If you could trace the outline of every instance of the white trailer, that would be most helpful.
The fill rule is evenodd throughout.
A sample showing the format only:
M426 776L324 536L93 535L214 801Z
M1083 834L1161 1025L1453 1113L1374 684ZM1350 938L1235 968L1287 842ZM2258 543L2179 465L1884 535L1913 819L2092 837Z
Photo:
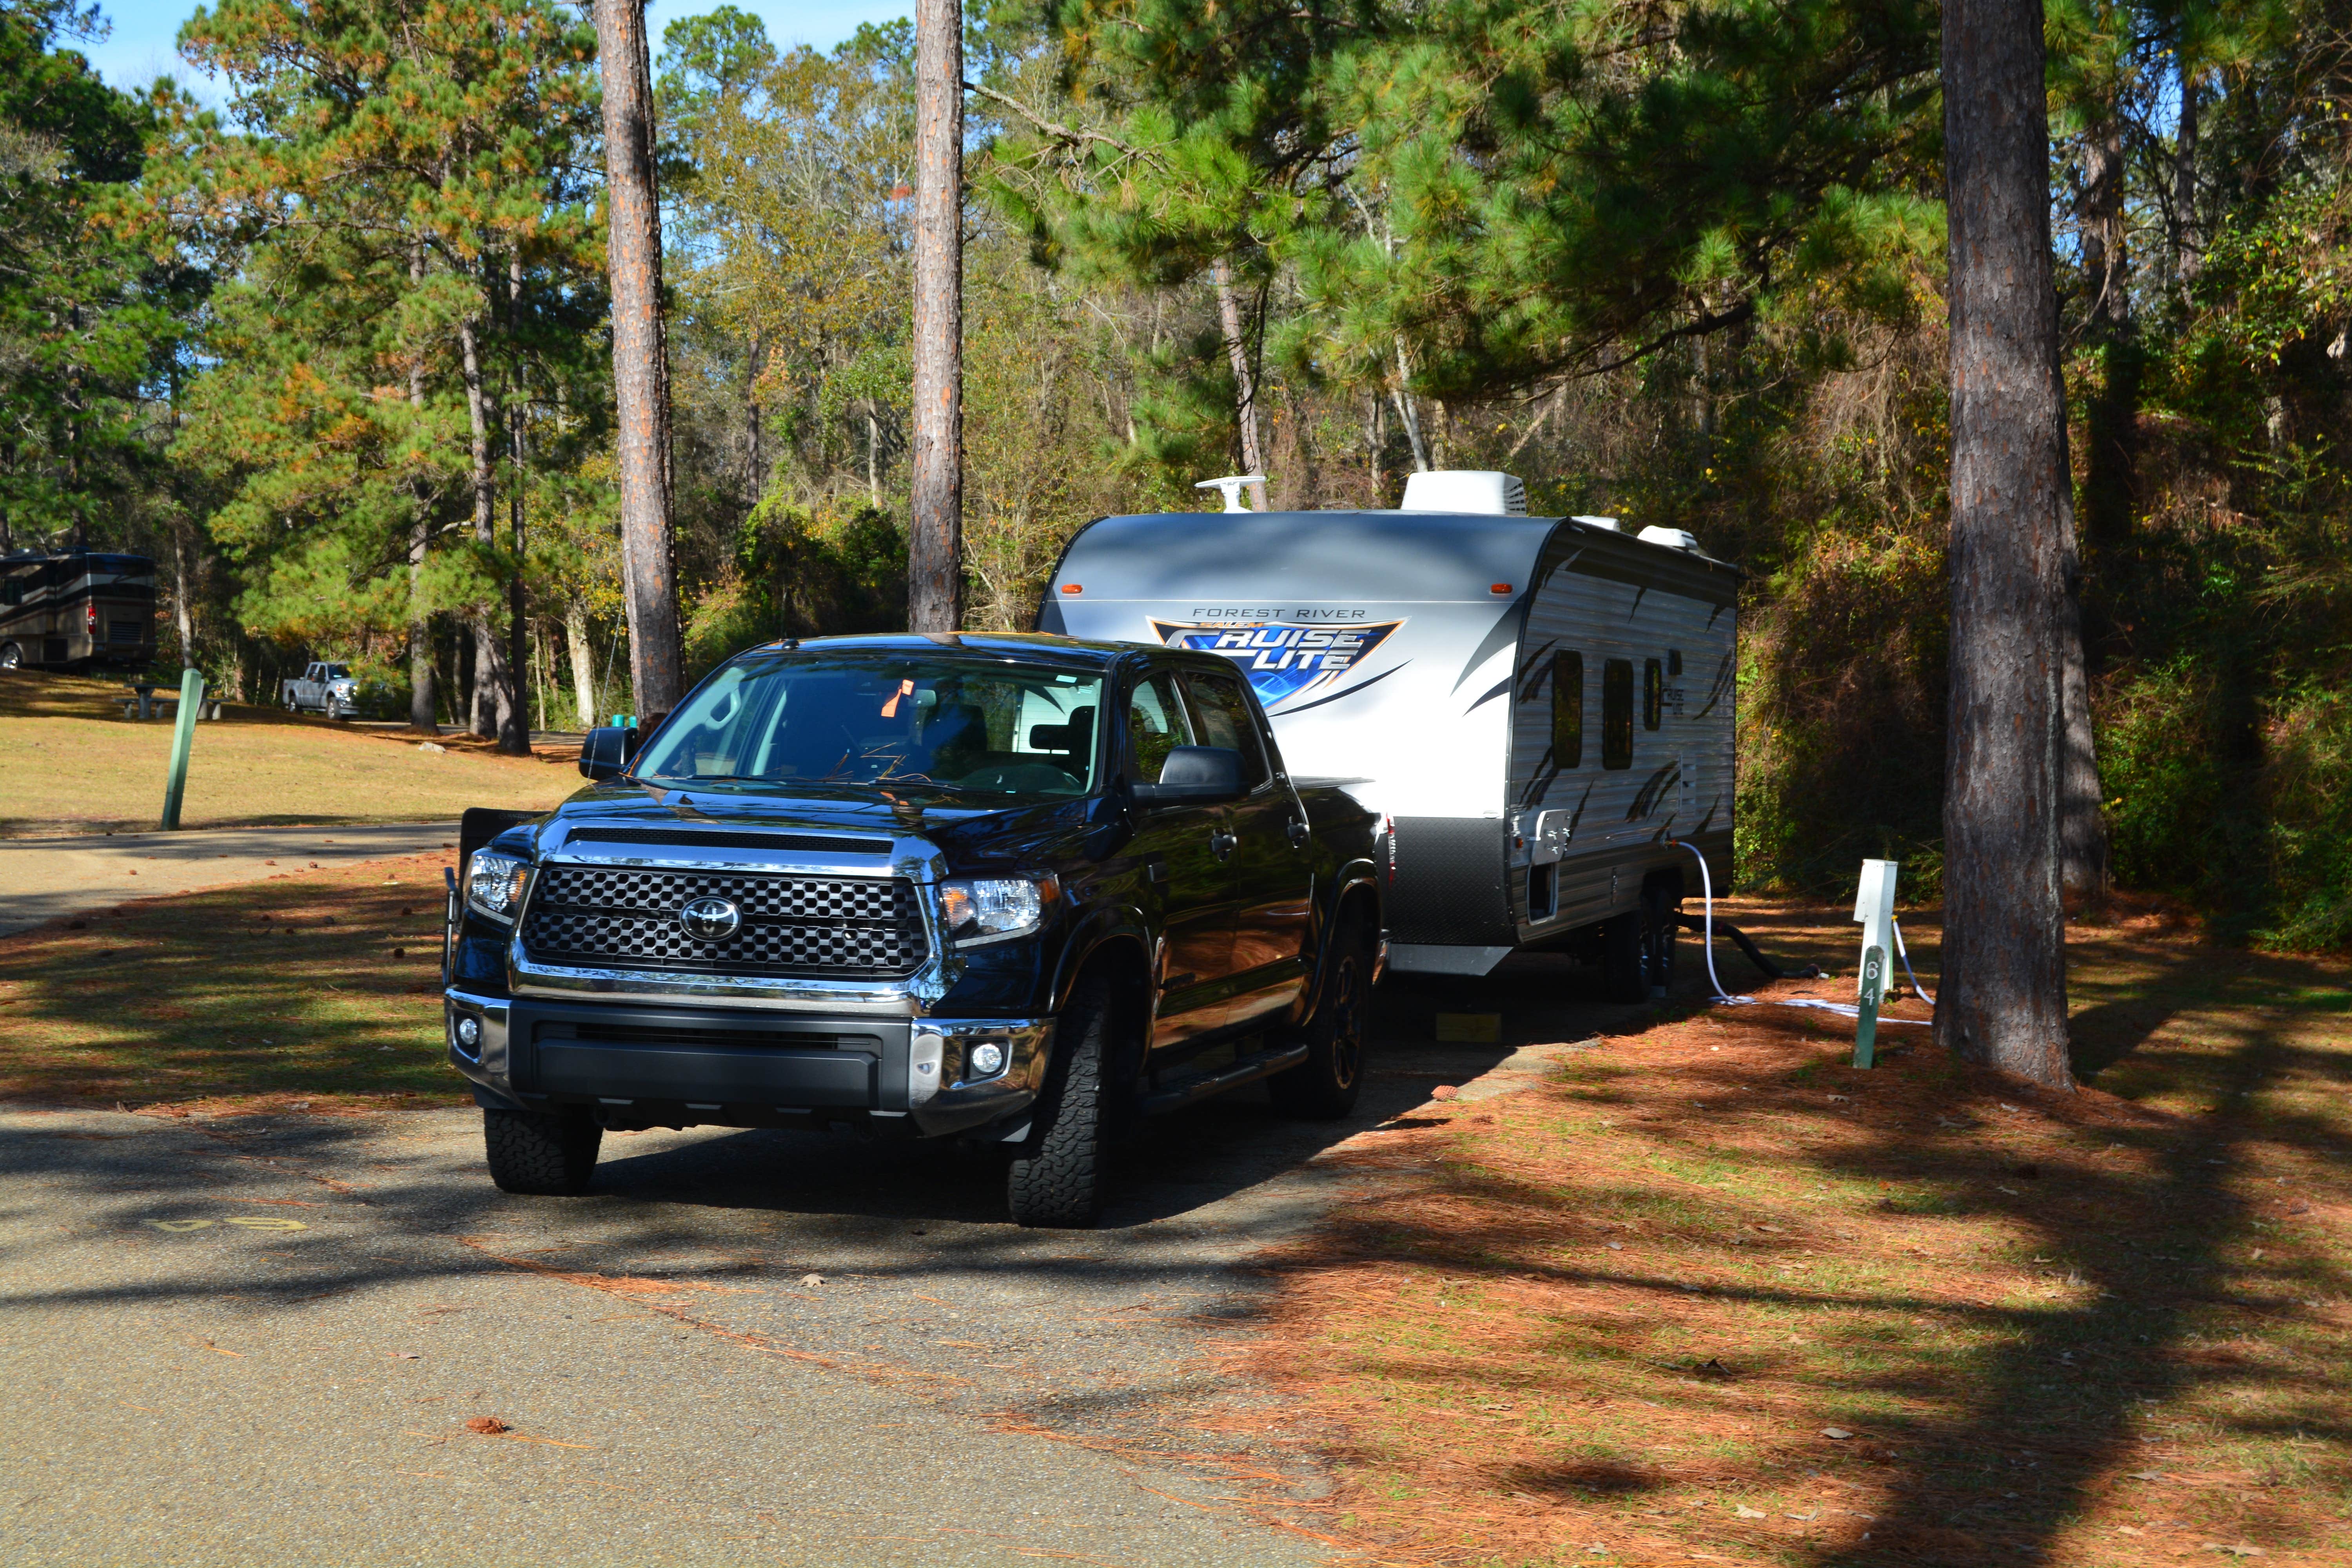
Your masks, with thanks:
M1037 627L1083 637L1192 647L1230 656L1249 674L1297 773L1340 779L1386 820L1391 965L1401 971L1478 975L1520 947L1567 949L1603 963L1612 996L1638 1000L1670 977L1679 901L1700 889L1689 843L1704 853L1717 892L1730 886L1738 570L1703 554L1688 533L1654 528L1630 535L1607 518L1527 518L1518 481L1496 473L1415 474L1401 510L1152 514L1098 518L1073 538L1046 588Z

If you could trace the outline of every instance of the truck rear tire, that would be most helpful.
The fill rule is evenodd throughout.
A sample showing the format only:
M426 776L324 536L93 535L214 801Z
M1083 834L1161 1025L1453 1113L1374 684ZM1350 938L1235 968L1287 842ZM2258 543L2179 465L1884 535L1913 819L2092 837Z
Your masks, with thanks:
M1026 1227L1086 1228L1097 1223L1102 1206L1110 1104L1109 1064L1118 1059L1112 1040L1120 1021L1108 977L1098 973L1083 978L1056 1022L1056 1048L1045 1091L1035 1114L1034 1136L1012 1163L1007 1176L1007 1205L1014 1223Z
M488 1108L483 1110L487 1161L495 1185L506 1193L532 1195L578 1195L587 1188L600 1149L602 1129L583 1110L572 1110L552 1113Z
M1374 948L1359 904L1351 904L1342 912L1313 1014L1303 1034L1309 1051L1306 1061L1266 1079L1275 1108L1287 1115L1318 1120L1338 1120L1351 1112L1360 1092Z

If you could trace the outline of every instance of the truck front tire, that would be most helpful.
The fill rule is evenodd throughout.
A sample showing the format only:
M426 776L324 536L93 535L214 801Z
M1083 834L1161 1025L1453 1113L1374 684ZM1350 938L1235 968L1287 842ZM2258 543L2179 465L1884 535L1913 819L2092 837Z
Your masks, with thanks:
M1351 905L1341 914L1313 1015L1303 1032L1308 1053L1307 1060L1266 1080L1276 1109L1290 1116L1333 1121L1351 1112L1360 1091L1375 942L1358 905Z
M488 1108L483 1110L487 1160L493 1181L502 1192L530 1195L576 1195L585 1191L598 1156L602 1130L583 1110L571 1110L551 1113Z
M1098 973L1083 978L1056 1022L1056 1049L1045 1092L1034 1119L1035 1132L1010 1166L1007 1178L1008 1206L1013 1222L1026 1227L1086 1228L1097 1223L1102 1205L1111 1095L1111 1065L1120 1058L1114 1047L1120 1015L1108 977Z

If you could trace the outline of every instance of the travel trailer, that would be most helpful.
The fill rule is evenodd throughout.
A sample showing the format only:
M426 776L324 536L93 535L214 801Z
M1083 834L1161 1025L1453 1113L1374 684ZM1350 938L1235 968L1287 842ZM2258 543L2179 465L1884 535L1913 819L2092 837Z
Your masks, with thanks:
M1341 781L1383 820L1391 967L1406 972L1481 976L1518 948L1569 950L1602 964L1612 996L1635 1001L1670 979L1679 901L1699 891L1695 846L1720 893L1731 883L1738 569L1706 555L1688 532L1652 527L1630 533L1608 517L1528 518L1521 482L1505 474L1452 471L1412 475L1399 510L1242 511L1229 489L1227 511L1101 517L1073 538L1043 595L1038 630L1219 652L1247 671L1296 773Z
M78 552L0 555L0 669L30 667L75 670L105 664L139 669L152 661L156 652L154 568L147 556Z

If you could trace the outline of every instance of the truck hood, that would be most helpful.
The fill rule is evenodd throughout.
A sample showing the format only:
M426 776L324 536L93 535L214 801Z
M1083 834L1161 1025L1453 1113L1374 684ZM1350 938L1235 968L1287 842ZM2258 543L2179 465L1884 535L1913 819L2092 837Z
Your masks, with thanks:
M956 871L1028 864L1066 850L1066 838L1119 817L1118 806L1098 797L992 808L946 792L798 795L734 786L670 789L641 784L602 784L582 791L538 825L533 839L542 844L554 828L674 828L688 826L919 836L938 846Z

